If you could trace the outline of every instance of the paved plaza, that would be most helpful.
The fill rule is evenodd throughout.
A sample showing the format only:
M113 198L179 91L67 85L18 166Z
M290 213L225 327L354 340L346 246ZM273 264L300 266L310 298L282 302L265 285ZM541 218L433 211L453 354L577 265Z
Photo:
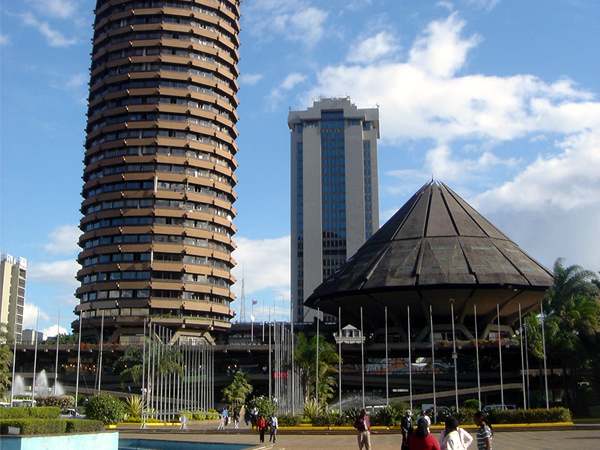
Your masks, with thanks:
M275 444L269 443L267 433L264 444L260 444L258 434L245 430L238 432L227 430L221 433L209 432L197 429L184 432L177 430L156 430L119 429L122 438L154 439L175 441L217 443L246 444L253 450L267 449L280 450L344 450L357 448L356 436L352 434L337 434L333 435L315 434L303 434L281 431ZM567 448L575 450L597 450L600 446L600 430L595 427L580 426L573 429L550 431L505 431L499 430L494 434L493 445L493 450L551 450ZM373 450L400 450L400 435L396 433L373 433L371 442ZM475 441L468 449L477 450ZM439 437L439 432L433 432L434 436Z

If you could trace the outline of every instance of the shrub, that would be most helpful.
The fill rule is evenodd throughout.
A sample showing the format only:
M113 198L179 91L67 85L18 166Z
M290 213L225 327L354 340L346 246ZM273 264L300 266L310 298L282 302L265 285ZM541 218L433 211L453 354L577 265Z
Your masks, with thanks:
M463 408L465 408L477 411L477 410L481 409L478 399L468 399L463 402Z
M278 417L278 422L280 426L298 426L300 425L302 421L302 417L298 415L294 415L287 413L289 414L284 414Z
M353 425L358 417L360 417L361 413L361 408L359 407L353 407L351 408L345 412L346 417L350 424L351 425Z
M100 421L96 420L72 419L66 419L66 432L69 433L92 432L103 431L105 428L104 424Z
M314 418L312 422L314 426L327 426L336 425L339 420L339 412L335 411L331 411L321 414Z
M592 406L594 407L589 407L589 413L591 417L596 418L600 418L600 406Z
M74 407L75 403L75 400L73 396L65 395L40 395L36 397L37 407L50 406L54 406L58 407L63 411Z
M118 399L108 394L101 393L90 398L85 408L86 415L90 419L103 421L101 422L106 425L112 424L116 424L123 419L125 412L125 405Z
M20 419L4 419L0 420L0 429L2 434L8 434L8 427L20 428L20 435L54 434L62 434L66 432L67 425L66 420L55 419L24 418Z
M129 416L136 417L141 417L143 411L146 403L143 399L141 395L137 395L131 394L125 401L125 411Z
M251 411L254 407L258 408L259 414L266 418L271 417L272 414L277 412L277 407L275 403L269 398L264 396L255 397L246 403L246 410Z

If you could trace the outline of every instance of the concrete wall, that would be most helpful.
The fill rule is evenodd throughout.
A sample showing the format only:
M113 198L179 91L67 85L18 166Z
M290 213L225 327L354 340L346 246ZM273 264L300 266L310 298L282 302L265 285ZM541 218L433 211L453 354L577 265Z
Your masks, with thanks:
M103 432L101 433L74 434L55 436L2 436L0 439L0 450L56 450L77 449L118 450L119 442L119 432Z

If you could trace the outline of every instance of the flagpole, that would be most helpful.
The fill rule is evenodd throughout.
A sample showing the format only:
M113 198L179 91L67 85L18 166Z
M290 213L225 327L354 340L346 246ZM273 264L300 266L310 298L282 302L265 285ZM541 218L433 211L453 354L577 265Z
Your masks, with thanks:
M342 344L341 319L341 307L338 307L338 376L339 382L338 380L339 403L339 415L340 421L342 416L342 368L341 364Z
M55 366L54 381L54 387L53 389L54 395L57 395L56 386L57 388L57 382L58 364L59 352L60 330L60 308L58 311L57 331L56 354Z
M319 334L319 328L320 322L319 318L320 314L320 310L318 307L317 311L316 338L316 359L315 382L315 394L316 414L318 417L319 413L319 399L318 395L319 385L319 339L320 339Z
M432 364L432 373L433 391L434 413L434 423L437 423L437 412L436 393L436 389L435 382L436 384L435 367L435 362L434 339L433 326L432 305L429 306L430 312L430 338L431 342Z
M478 396L478 409L482 409L481 398L481 393L480 370L479 351L478 340L478 336L477 313L476 306L474 303L474 314L475 336L476 360L477 370L477 374Z
M361 368L362 390L362 409L365 409L365 377L364 354L364 338L363 315L363 308L361 305L360 309L361 329Z
M387 304L384 309L385 323L385 359L386 363L385 368L386 393L386 406L389 407L389 366L388 343L388 323Z
M503 379L502 356L502 338L500 326L500 321L499 304L497 304L497 310L498 332L498 340L499 354L500 376L501 397L501 401L502 409L504 409L504 394Z
M77 364L77 369L76 367L77 375L76 381L75 398L75 410L77 410L78 402L79 383L80 369L80 364L81 344L81 340L82 318L82 313L80 310L79 317L79 328L78 341Z
M410 408L412 411L413 407L413 403L412 380L412 360L411 337L411 333L410 312L410 308L407 304L408 329L408 349L409 361L408 365L409 371L409 388ZM387 339L387 333L386 336Z
M456 411L459 412L458 391L457 367L457 361L458 359L456 349L456 335L455 330L454 307L454 299L450 299L451 309L451 313L453 340L453 351L452 356L454 369L455 391L455 395Z
M519 320L520 348L521 352L522 374L523 398L524 410L527 410L527 404L525 378L525 367L524 358L523 335L522 314L521 305L519 302Z
M33 402L35 395L36 375L37 365L37 356L38 340L39 318L39 308L37 312L36 326L35 341L34 362L33 376L32 391L32 405L33 407Z

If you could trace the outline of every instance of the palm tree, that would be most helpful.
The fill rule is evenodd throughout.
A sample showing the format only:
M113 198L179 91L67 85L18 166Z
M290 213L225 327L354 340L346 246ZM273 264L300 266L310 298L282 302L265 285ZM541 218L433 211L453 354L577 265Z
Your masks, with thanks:
M303 333L299 333L298 338L298 342L295 349L294 357L300 371L300 383L303 389L304 399L305 403L309 401L310 395L314 396L316 381L316 365L317 335L308 340ZM326 341L323 336L319 336L319 371L318 375L319 385L319 401L325 403L333 396L333 388L336 384L336 380L334 376L338 371L335 366L338 362L338 354L334 346Z
M145 368L143 364L144 360L143 349L138 346L131 346L126 348L124 355L115 361L114 367L115 371L120 374L120 379L122 385L129 381L137 383L142 379ZM182 358L181 354L176 348L163 344L158 345L154 344L152 348L154 357L152 359L155 365L154 367L158 374L163 376L167 376L171 374L176 374L183 376Z
M554 263L554 282L543 301L545 318L544 324L549 354L562 365L565 406L569 406L571 398L575 400L576 392L576 375L577 369L583 366L587 361L590 349L594 348L594 338L600 331L600 290L595 283L599 280L596 274L577 265L564 267L564 259L560 258ZM575 386L570 394L567 374L570 367L572 381Z
M253 391L253 386L249 382L245 373L237 371L234 376L232 383L223 389L223 398L233 407L242 408L240 407L245 404L247 396Z

